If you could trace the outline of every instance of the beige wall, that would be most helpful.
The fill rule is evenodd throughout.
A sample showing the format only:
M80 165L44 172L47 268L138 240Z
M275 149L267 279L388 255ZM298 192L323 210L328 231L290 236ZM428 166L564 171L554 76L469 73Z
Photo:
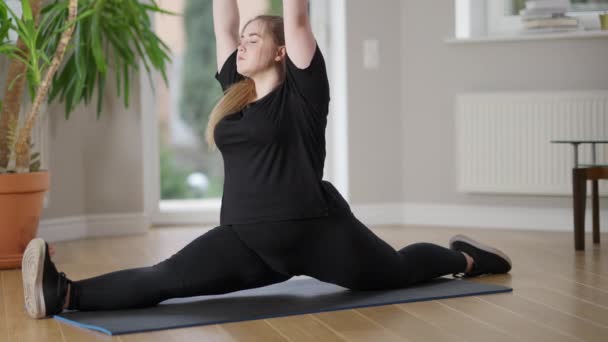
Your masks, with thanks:
M403 197L402 189L404 183L402 165L403 153L401 125L402 115L399 99L402 95L400 73L402 67L400 47L401 34L400 29L400 1L383 0L379 2L346 0L347 49L348 67L347 72L348 98L349 190L351 204L379 202L392 202L401 201ZM380 65L378 69L368 70L363 68L362 44L365 39L379 39Z
M513 206L535 208L572 208L570 196L469 195L456 192L456 162L452 147L454 140L454 97L457 93L467 91L527 90L563 90L608 89L608 39L577 39L543 40L454 45L446 44L442 39L454 30L454 1L446 1L443 7L427 1L403 1L401 7L401 72L402 90L400 106L402 110L403 179L402 200L406 202L427 202L447 204L490 206ZM607 208L608 202L603 200L602 207Z
M567 208L572 204L567 196L470 195L457 193L455 181L453 102L454 95L460 91L483 90L497 90L608 89L608 69L606 65L608 46L606 39L587 39L452 45L443 42L443 37L453 32L454 10L452 0L440 7L434 2L384 0L379 2L348 0L347 4L348 79L350 191L352 204L400 202L545 207ZM81 109L68 121L64 121L60 105L51 108L54 134L51 143L51 206L44 210L43 218L59 217L92 213L130 213L142 211L142 151L137 96L133 97L131 110L125 111L109 90L104 114L99 122L94 121L94 109ZM373 71L363 70L361 51L362 40L379 38L382 63L380 69ZM138 83L134 81L132 94L137 94Z
M135 213L143 211L143 190L142 172L143 162L141 138L139 83L136 76L132 78L130 105L128 109L124 108L122 100L116 98L115 80L110 76L106 83L107 89L101 117L97 121L94 107L88 108L80 107L73 113L68 121L64 119L63 105L55 104L49 107L50 123L50 153L49 168L51 176L49 206L43 210L41 219L92 214L100 214ZM97 103L95 98L92 103Z

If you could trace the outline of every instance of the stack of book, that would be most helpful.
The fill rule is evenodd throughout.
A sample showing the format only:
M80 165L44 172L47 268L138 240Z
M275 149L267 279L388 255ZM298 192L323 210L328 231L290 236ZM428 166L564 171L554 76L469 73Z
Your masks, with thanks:
M520 17L525 31L530 32L544 32L567 31L574 31L582 29L578 18L566 15L570 7L570 0L533 0L525 2L525 9L520 11Z

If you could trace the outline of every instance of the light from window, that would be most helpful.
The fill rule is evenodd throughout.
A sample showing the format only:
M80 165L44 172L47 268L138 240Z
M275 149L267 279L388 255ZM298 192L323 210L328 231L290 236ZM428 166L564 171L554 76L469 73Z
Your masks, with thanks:
M604 11L608 11L608 0L571 0L569 12L585 12ZM519 15L521 10L525 9L526 0L506 0L505 3L505 15L511 16L515 15Z

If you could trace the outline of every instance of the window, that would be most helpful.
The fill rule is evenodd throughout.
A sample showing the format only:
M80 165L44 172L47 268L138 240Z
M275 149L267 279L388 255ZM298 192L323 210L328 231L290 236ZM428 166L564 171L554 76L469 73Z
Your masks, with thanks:
M498 0L487 2L487 34L498 34L518 31L522 30L521 19L519 15L520 11L525 8L526 0ZM599 21L598 14L603 11L608 11L608 0L571 0L569 9L566 15L576 17L580 20L582 27L586 30L593 30L599 28Z
M608 11L608 0L570 0L571 5L570 10L572 12L583 12ZM521 10L525 9L525 0L505 0L504 5L505 15L519 15Z
M156 15L155 28L160 37L170 46L173 53L172 63L168 69L169 88L159 87L155 99L159 118L160 186L161 201L178 200L181 206L185 200L221 199L224 172L222 158L218 151L209 152L204 137L209 114L223 93L214 77L216 70L215 41L212 36L212 5L211 1L185 0L157 0L161 7L185 15L181 16ZM282 2L274 0L238 0L241 17L241 29L245 22L255 15L263 13L274 14L282 14Z
M159 74L154 75L156 87L152 88L146 75L140 73L141 95L142 127L144 163L143 175L145 212L152 224L216 224L219 217L223 187L223 161L218 150L208 153L202 130L207 122L207 115L222 94L221 88L213 76L217 69L212 24L212 2L196 0L156 0L160 7L185 15L181 16L156 15L153 21L157 34L172 48L172 64L167 67L168 88ZM329 65L332 59L332 50L328 49L329 2L309 0L309 11L313 28ZM241 25L252 16L262 11L271 14L282 14L282 0L237 0L242 11ZM327 166L332 165L332 150L337 149L336 156L348 155L342 151L346 146L342 139L345 135L342 131L348 124L332 125L333 118L328 121L328 134L334 134L341 139L329 137L327 151L326 174L334 174ZM334 173L342 177L347 177L342 157L335 157L340 170ZM332 111L340 113L331 117L346 118L346 109L341 107ZM339 179L335 184L347 196L344 185L345 181ZM333 9L338 13L344 13L343 6ZM343 100L336 96L335 106ZM344 89L342 80L337 89ZM336 40L344 40L336 35Z

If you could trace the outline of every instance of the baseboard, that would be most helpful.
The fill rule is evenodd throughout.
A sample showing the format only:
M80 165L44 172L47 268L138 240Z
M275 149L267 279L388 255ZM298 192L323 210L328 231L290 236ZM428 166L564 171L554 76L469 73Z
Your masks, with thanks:
M573 213L572 208L540 208L506 207L452 205L421 203L383 203L385 204L351 205L351 209L357 218L365 224L374 225L385 225L392 224L442 226L467 228L508 229L557 231L573 231ZM600 230L606 231L607 227L608 210L600 210ZM591 231L592 223L591 211L588 207L585 222L587 232Z
M351 209L357 218L366 225L417 225L468 228L505 229L560 231L573 231L573 214L571 208L539 208L503 207L451 205L420 203L398 203L351 205ZM58 241L73 240L94 237L139 234L147 232L150 226L149 219L144 213L129 213L125 214L112 214L92 215L40 220L38 235L48 241ZM603 232L608 230L607 220L608 210L600 210L600 228ZM591 232L591 209L586 212L586 230Z
M93 237L110 236L116 236L136 234L141 234L147 232L150 226L149 220L145 214L141 213L100 214L40 220L38 232L38 236L50 242L81 239Z

